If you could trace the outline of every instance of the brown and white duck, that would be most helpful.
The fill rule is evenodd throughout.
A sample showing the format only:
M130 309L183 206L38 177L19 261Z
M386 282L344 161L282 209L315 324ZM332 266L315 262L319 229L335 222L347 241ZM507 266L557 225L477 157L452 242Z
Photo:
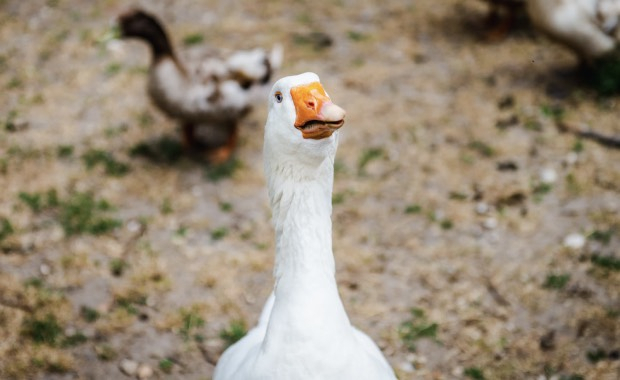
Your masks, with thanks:
M582 63L588 66L592 66L596 60L616 51L620 37L620 1L616 0L527 0L527 11L535 27L556 41L571 49L578 56Z
M226 161L234 150L237 138L238 123L251 109L262 93L267 91L273 73L282 63L282 49L278 45L270 52L258 48L253 50L237 51L225 56L212 51L199 55L188 53L183 57L179 56L175 50L162 23L153 15L139 9L133 9L122 14L117 18L122 38L136 38L145 41L150 47L152 58L149 73L147 90L152 102L167 116L178 121L182 127L184 144L191 150L202 152L206 150L208 159L214 163Z

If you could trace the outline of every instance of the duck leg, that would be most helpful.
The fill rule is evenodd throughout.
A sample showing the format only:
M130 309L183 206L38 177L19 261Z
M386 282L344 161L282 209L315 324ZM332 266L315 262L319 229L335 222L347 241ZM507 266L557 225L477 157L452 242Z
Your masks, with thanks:
M215 148L208 151L207 156L209 162L213 164L219 164L224 162L228 160L232 155L236 146L238 137L238 130L236 121L232 121L228 126L228 130L229 134L227 139L225 143Z
M182 128L183 139L183 143L186 149L191 151L191 150L195 149L196 145L195 125L191 123L183 123Z
M502 6L494 4L490 6L490 11L487 20L487 25L489 25L490 29L486 34L487 41L496 42L505 39L509 32L513 29L517 22L517 14L518 10L516 6L512 5L506 5Z

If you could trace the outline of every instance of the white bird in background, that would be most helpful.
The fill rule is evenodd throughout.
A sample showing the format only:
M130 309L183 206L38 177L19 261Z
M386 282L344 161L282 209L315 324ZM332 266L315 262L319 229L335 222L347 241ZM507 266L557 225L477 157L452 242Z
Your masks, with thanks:
M596 59L614 51L620 38L620 0L527 0L527 11L534 26L553 39L565 45L574 51L584 64L592 65Z
M331 220L334 162L338 141L338 130L344 123L345 111L332 102L314 72L279 79L270 92L268 120L265 127L264 162L276 236L275 283L274 292L265 305L257 326L224 353L215 369L214 380L396 380L394 373L379 349L369 337L351 325L338 293L333 253Z
M118 20L122 37L142 39L149 44L152 54L152 62L149 70L148 93L154 104L166 115L180 122L183 130L184 142L188 148L200 151L207 150L210 161L221 162L228 159L236 146L238 122L251 110L253 103L264 95L270 82L273 71L280 67L282 60L282 50L280 46L276 46L271 53L258 49L234 52L227 57L221 57L215 51L207 54L193 55L189 51L183 59L177 55L162 24L152 15L142 10L135 9L122 14ZM201 133L207 137L199 139Z

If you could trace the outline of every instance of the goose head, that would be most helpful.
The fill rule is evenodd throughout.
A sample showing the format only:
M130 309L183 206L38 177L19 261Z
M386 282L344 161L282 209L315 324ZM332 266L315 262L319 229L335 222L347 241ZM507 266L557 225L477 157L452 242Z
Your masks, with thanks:
M140 9L133 9L121 14L118 18L118 22L122 38L137 38L146 41L151 47L155 57L159 57L167 54L172 55L172 48L165 29L156 17Z
M333 159L337 146L338 131L343 126L346 113L342 108L333 103L331 99L321 84L318 76L313 73L306 73L298 75L286 77L279 80L273 86L269 95L269 112L265 129L265 146L266 164L273 160L286 161L297 166L305 166L316 167L328 158Z

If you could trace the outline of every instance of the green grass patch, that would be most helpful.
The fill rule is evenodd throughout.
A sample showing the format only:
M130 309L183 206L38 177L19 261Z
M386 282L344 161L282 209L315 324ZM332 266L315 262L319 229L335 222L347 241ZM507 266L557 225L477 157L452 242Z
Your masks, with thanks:
M482 141L478 140L474 140L469 143L467 147L471 150L475 151L475 152L484 157L490 158L496 155L496 153L495 149L488 144Z
M541 111L543 115L554 120L558 121L563 119L565 115L565 110L562 106L558 105L552 105L546 104L541 106Z
M245 322L241 320L235 320L230 323L229 327L223 330L219 334L220 338L224 340L226 347L228 347L232 345L238 341L242 338L247 334L247 328Z
M562 290L566 286L570 280L570 274L562 274L558 275L552 274L548 274L543 284L543 288L548 289Z
M122 224L120 220L107 217L103 215L106 211L112 210L110 204L104 200L96 200L91 193L84 193L78 192L73 194L67 199L60 202L60 208L58 218L66 234L71 235L86 233L95 235L99 235L107 233L118 227Z
M448 230L452 229L454 225L452 221L448 219L445 219L440 222L440 227L444 230Z
M476 380L485 380L485 377L483 373L482 369L475 367L469 367L464 370L463 374L467 377Z
M98 166L103 166L106 174L117 177L126 175L130 170L130 166L126 163L116 160L112 154L103 150L91 149L81 156L87 168L92 169Z
M381 148L370 148L364 150L361 155L358 161L358 175L365 175L365 169L368 164L373 161L381 158L385 157L385 151Z
M116 219L107 218L103 214L112 208L106 200L96 200L91 193L74 193L65 199L60 199L55 189L51 189L45 193L30 193L20 192L19 199L29 207L33 212L38 213L44 210L48 210L57 218L67 235L72 235L84 233L88 233L96 235L106 233L120 226L121 222Z
M80 311L80 316L87 322L91 323L97 321L100 317L100 313L95 309L85 306L81 306Z
M37 213L41 211L42 207L41 194L35 193L20 192L17 197L32 210L30 211Z
M410 204L412 205L407 205L404 210L404 213L407 214L417 214L421 213L422 209L422 208L420 205L416 204Z
M7 218L1 217L0 220L0 242L2 241L15 232L13 227L9 220Z
M401 339L406 348L411 352L415 352L416 348L415 344L417 340L424 338L436 339L438 327L437 323L432 323L427 319L423 310L418 308L413 308L410 310L411 314L411 318L400 325L398 331Z
M217 182L223 179L232 177L235 171L242 166L240 160L233 158L221 164L207 166L205 170L205 175L207 179L213 182Z
M550 184L546 183L540 183L535 185L532 189L533 197L536 202L540 202L546 194L550 192L553 188L554 187Z
M133 157L141 157L156 163L169 164L173 164L180 160L183 155L183 146L179 141L167 136L164 136L151 143L142 142L135 145L130 149L129 154Z
M591 258L591 262L596 266L609 270L616 271L620 271L620 259L612 256L606 256L594 254Z
M69 336L65 336L62 341L61 340L60 346L65 348L69 347L73 347L84 343L88 340L86 336L80 332L78 332L74 334Z
M114 62L115 63L111 63L106 66L105 71L106 76L111 77L116 75L121 71L122 67L122 65Z
M94 347L95 352L97 356L100 360L106 361L110 361L116 359L118 355L118 354L114 348L107 344L102 344Z
M180 309L182 324L179 332L185 341L187 341L191 338L198 341L202 340L202 336L196 333L195 334L195 330L201 329L205 324L204 319L199 315L197 310L191 309Z
M454 200L461 201L465 201L469 198L468 197L466 194L458 192L452 191L449 194L449 199Z
M332 205L342 204L344 201L346 197L346 195L344 192L340 192L338 193L334 193L332 196Z
M227 202L220 202L219 204L220 210L224 212L228 212L232 211L233 207L233 206L231 203Z
M596 230L591 233L588 237L588 239L602 243L604 245L608 245L610 242L614 233L614 229L611 228L607 230Z
M216 241L221 239L228 235L229 230L225 227L220 227L211 231L211 238Z
M183 39L183 44L187 46L190 46L199 44L203 43L204 39L203 35L199 33L194 33L186 35Z
M171 359L165 358L161 360L160 360L158 365L161 371L167 374L171 373L174 365L174 363Z
M128 266L128 264L125 260L117 258L115 258L110 261L110 271L113 276L118 277L122 276Z
M369 37L368 35L360 32L350 30L350 31L347 32L347 37L351 40L356 42L360 42L368 39Z
M52 314L48 314L42 318L30 317L24 320L21 333L24 336L36 343L41 344L45 344L51 346L56 346L62 338L63 330L56 317Z
M603 349L597 348L599 349L588 350L586 354L586 356L589 362L594 364L595 363L599 362L599 361L607 359L607 354Z

